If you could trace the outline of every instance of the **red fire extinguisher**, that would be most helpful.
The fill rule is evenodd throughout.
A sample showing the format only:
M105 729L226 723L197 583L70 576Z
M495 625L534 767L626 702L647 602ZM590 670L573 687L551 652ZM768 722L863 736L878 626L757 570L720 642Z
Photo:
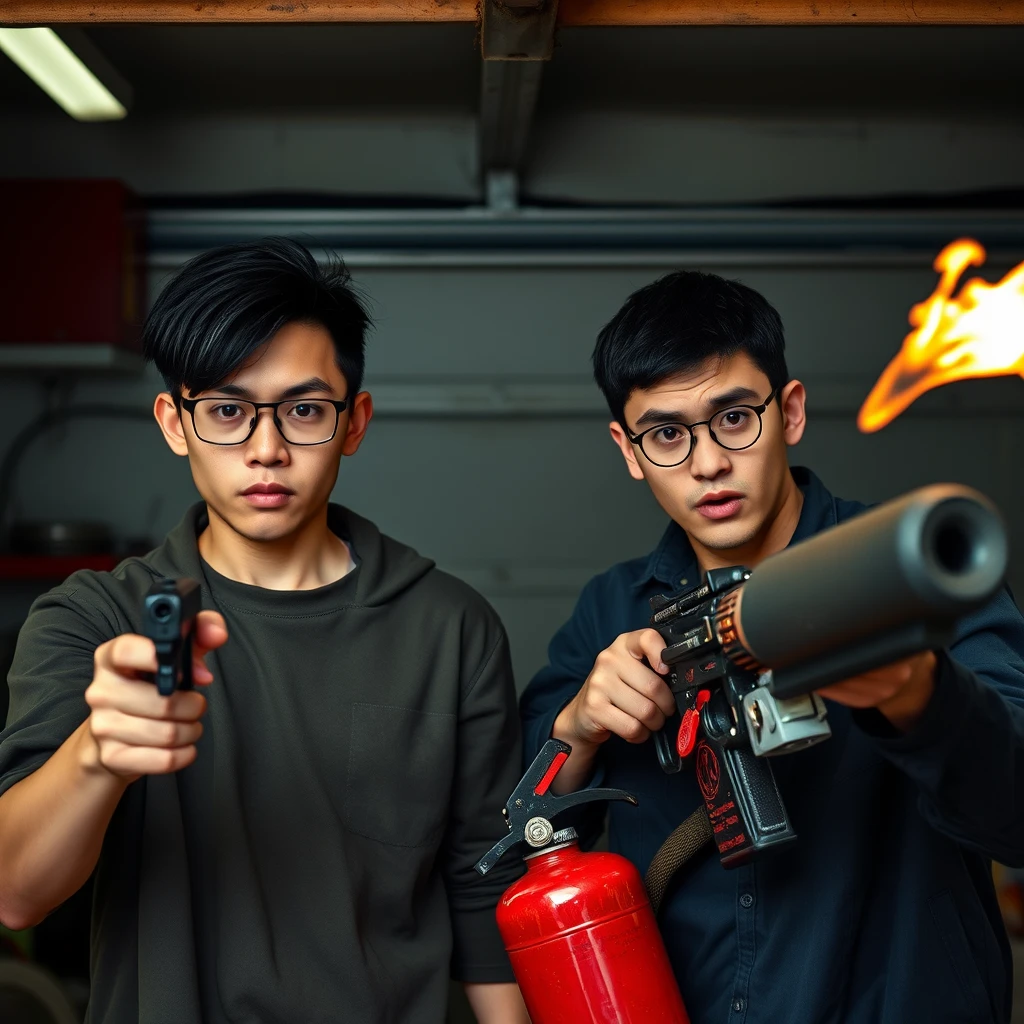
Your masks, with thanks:
M555 831L549 819L570 807L598 800L626 800L636 805L635 798L621 790L597 788L558 797L549 792L552 781L570 753L571 746L553 738L546 743L506 803L504 812L510 831L475 866L484 875L514 846L523 841L532 849L526 856L527 873L504 893L497 910L497 922L533 1024L690 1024L640 875L629 860L613 853L581 853L574 828Z

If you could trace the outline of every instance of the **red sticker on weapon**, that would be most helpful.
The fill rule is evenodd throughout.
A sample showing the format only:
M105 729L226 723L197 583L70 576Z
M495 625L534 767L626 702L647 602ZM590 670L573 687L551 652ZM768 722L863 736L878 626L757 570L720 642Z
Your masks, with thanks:
M720 767L718 759L713 749L706 742L701 741L697 749L696 777L706 803L711 804L717 796L720 782Z

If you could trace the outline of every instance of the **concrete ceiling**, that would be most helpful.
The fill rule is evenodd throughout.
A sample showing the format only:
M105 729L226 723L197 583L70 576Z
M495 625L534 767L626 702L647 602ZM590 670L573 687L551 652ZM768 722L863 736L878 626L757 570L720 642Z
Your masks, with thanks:
M767 112L907 114L973 110L981 117L1019 116L1024 86L1024 26L1000 27L705 27L667 28L562 28L541 86L538 115L567 115L576 110L600 108L752 114ZM299 26L241 25L107 25L90 27L89 36L135 89L135 116L195 116L208 113L359 112L476 111L480 94L480 63L476 25L455 24L342 24ZM0 54L0 109L64 116L7 58Z

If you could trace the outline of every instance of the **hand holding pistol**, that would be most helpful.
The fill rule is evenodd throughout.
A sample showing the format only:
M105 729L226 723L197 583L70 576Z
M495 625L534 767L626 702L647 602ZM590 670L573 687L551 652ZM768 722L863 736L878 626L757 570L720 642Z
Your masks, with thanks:
M228 638L223 619L218 612L200 610L199 584L191 580L157 580L144 598L140 632L120 635L98 647L94 659L94 677L84 696L91 710L88 722L92 764L129 781L143 775L175 772L195 761L207 700L192 685L206 686L214 677L203 661L206 653L223 645Z

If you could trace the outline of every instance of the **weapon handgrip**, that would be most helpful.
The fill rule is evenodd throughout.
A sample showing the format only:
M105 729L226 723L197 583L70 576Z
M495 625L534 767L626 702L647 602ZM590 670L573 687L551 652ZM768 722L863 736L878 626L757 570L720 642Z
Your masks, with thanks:
M753 853L796 839L796 834L791 825L770 764L766 759L758 757L745 747L725 748L715 745L717 755L721 758L728 783L714 800L705 795L706 805L722 864L727 867L737 866L747 860ZM733 804L736 812L731 813Z
M160 696L170 696L175 691L177 680L177 659L174 654L176 645L172 642L154 641L158 665L154 678Z
M735 788L736 801L754 836L760 840L790 830L787 813L769 762L756 756L746 747L734 748L723 748L721 754Z

